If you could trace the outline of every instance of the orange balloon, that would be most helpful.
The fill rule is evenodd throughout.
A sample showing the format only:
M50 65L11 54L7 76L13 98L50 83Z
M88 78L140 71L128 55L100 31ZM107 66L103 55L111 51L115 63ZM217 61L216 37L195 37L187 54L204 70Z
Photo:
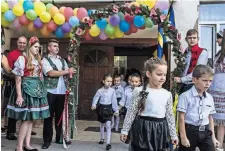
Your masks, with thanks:
M53 18L55 14L58 13L59 13L59 9L55 6L53 6L49 9L49 13L50 13Z
M46 23L40 30L41 34L45 37L47 37L51 34L50 33L47 29L46 25L47 27Z
M61 8L60 6L59 13L64 14L64 11L66 7L64 6L62 6Z
M27 27L29 31L33 32L36 31L36 27L35 29L33 22L29 22Z

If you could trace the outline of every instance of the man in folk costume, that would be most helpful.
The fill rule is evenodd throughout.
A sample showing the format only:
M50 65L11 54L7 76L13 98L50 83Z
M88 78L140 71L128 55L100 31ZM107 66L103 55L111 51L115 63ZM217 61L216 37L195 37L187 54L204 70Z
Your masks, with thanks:
M185 53L187 53L185 61L186 65L184 72L183 77L174 77L174 80L178 83L182 83L182 86L179 93L180 94L188 90L193 86L192 81L192 72L195 67L200 64L205 65L207 65L208 61L208 53L206 49L199 47L198 42L199 38L198 35L198 31L194 29L191 29L187 31L186 38L185 37L187 44L188 42L188 47L185 51Z
M48 44L48 47L49 53L47 57L43 58L42 62L43 64L44 82L48 92L47 96L51 115L50 117L44 120L44 124L43 133L44 144L42 145L42 149L48 149L51 144L52 139L53 135L53 118L55 115L56 142L56 143L60 144L64 143L62 141L62 123L58 124L58 122L59 122L64 109L64 105L65 99L66 89L65 76L71 74L75 73L75 69L71 68L68 68L66 61L59 56L58 57L59 49L59 45L57 40L53 39L51 39ZM68 142L66 143L70 143L72 142Z
M11 69L14 69L14 64L20 56L25 55L25 51L27 46L27 38L23 36L22 36L18 38L17 43L17 48L9 53L7 57L9 65ZM9 117L8 120L8 128L6 138L9 140L17 140L17 137L15 135L16 130L16 126L17 120ZM15 81L16 80L12 79L8 81L10 86L5 89L5 97L7 97L9 98L13 87L15 86Z

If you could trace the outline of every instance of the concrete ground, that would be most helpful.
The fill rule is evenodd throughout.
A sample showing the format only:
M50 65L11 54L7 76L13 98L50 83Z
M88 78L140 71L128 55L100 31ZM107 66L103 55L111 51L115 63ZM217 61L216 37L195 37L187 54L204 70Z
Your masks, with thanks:
M98 132L84 131L87 127L91 126L92 127L98 127L99 123L95 121L79 121L81 120L77 121L77 132L78 133L74 134L74 139L72 140L72 144L68 151L72 150L75 151L104 151L106 146L106 144L101 145L97 144L100 139L100 133ZM42 122L38 121L40 122L35 125L36 129L35 127L34 131L37 132L37 135L33 136L32 137L31 143L32 141L32 146L36 147L38 150L47 151L47 150L42 150L41 147L43 143L42 135L43 126ZM111 142L112 147L111 151L127 151L129 146L121 142L119 138L121 134L117 133L112 133L112 137ZM6 133L2 133L1 138L1 150L4 151L13 151L15 150L17 141L10 141L5 138ZM54 151L65 150L62 145L54 143L55 140L53 140L51 145L48 150L48 151ZM20 123L18 121L17 127L19 127ZM55 138L54 135L53 138Z

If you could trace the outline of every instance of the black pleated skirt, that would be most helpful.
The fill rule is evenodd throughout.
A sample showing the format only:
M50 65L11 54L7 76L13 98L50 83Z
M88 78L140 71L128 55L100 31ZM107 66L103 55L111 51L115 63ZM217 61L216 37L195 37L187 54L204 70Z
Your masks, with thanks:
M108 105L99 104L97 107L96 111L98 119L99 122L102 123L106 123L106 121L111 121L113 114L112 104Z
M131 139L130 150L135 151L164 151L168 149L169 145L169 135L168 124L166 120L166 118L154 118L150 117L136 116L131 128L130 134Z

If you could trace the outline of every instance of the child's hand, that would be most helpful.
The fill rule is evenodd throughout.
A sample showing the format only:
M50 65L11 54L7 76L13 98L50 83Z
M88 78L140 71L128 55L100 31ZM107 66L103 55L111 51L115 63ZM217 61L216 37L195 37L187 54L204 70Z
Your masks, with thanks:
M124 142L127 140L127 135L122 134L120 135L120 139L123 143Z
M117 112L115 112L114 115L117 116L120 114Z
M178 139L174 139L176 140L172 140L172 144L174 145L178 145L178 141L179 143Z
M122 107L120 104L118 108L119 108L119 111Z
M185 138L181 138L181 144L186 147L190 147L190 143L188 139L187 138L186 136Z
M91 109L94 110L96 109L96 106L92 106Z
M221 144L220 143L214 136L213 140L213 143L215 147L217 147Z

